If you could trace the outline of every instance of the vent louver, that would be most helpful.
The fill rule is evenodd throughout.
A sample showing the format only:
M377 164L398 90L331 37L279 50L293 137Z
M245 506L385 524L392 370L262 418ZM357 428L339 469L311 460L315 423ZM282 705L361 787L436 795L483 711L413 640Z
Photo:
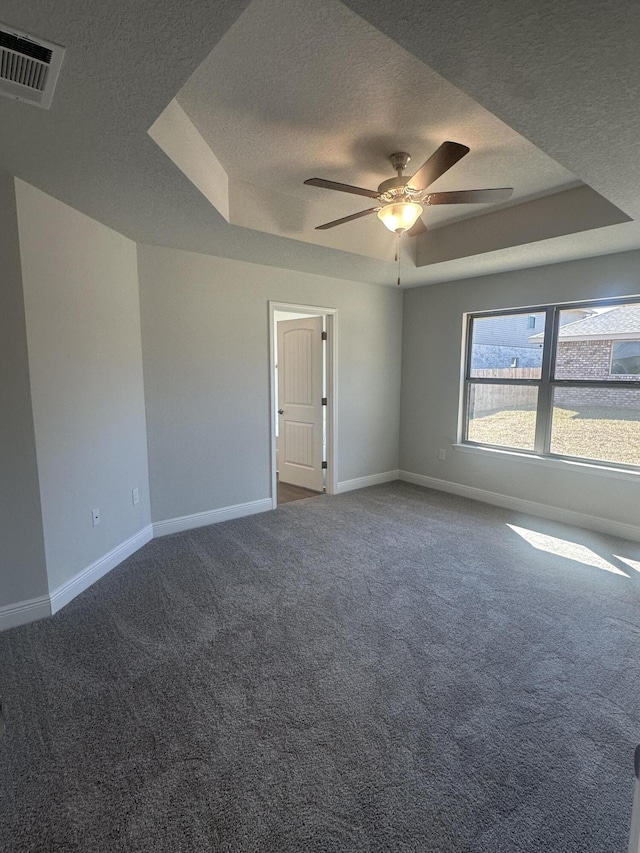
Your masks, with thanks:
M0 23L0 94L8 97L48 109L50 106L65 50L58 45L38 39Z

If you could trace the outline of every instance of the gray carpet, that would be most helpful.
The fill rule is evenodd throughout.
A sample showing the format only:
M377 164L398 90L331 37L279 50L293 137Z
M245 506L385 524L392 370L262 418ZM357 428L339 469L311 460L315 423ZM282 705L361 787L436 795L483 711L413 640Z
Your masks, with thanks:
M7 733L0 743L0 848L4 851L54 851L62 853L331 852L402 853L609 853L626 851L631 803L633 749L640 736L639 652L640 648L640 574L617 557L640 559L640 547L397 482L335 497L319 497L283 506L276 511L153 541L52 619L0 634L0 692L5 706ZM585 545L626 575L583 564L579 550L562 557L533 546L507 526L507 522Z

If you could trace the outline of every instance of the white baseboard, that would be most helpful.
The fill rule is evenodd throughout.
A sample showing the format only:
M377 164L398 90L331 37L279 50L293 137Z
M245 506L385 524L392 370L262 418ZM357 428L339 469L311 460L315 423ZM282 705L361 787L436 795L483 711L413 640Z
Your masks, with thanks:
M153 531L154 537L158 537L192 529L267 511L273 509L273 501L271 497L264 499L193 514L153 523Z
M54 614L85 590L153 538L153 526L149 525L125 541L57 588L50 594L51 614Z
M0 608L0 631L26 624L47 617L51 615L51 608L49 595L5 606Z
M571 510L563 509L532 501L427 476L404 471L398 471L399 479L408 482L425 487L454 494L527 514L552 520L602 533L619 537L634 541L640 541L640 527L599 517L592 516Z
M336 494L368 487L397 480L399 477L399 472L395 470L376 474L340 482L337 483Z
M54 590L47 596L0 607L0 631L39 620L54 614L153 538L202 526L274 509L272 497L270 497L265 499L159 522L144 528Z

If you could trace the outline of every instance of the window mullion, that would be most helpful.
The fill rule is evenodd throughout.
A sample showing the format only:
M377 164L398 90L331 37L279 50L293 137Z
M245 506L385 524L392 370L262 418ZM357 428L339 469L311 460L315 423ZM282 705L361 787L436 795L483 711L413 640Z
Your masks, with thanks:
M591 462L640 471L640 419L640 294L632 298L563 304L467 314L467 331L461 399L462 423L457 426L462 443L532 453L545 457ZM533 335L530 330L544 323L544 329Z
M541 372L541 376L538 393L535 439L535 453L544 454L549 452L551 437L552 402L553 392L551 382L557 334L557 325L558 313L554 307L547 307L546 312Z
M468 413L470 388L468 380L471 374L472 350L473 328L473 317L469 316L467 320L466 338L467 342L466 347L464 373L462 407L462 432L461 437L463 441L468 441Z

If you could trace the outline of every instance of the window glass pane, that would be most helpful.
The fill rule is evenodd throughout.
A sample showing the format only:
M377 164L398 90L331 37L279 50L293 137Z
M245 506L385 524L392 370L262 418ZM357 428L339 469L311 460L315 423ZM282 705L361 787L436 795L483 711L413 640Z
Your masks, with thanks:
M538 390L537 386L497 384L478 384L474 383L469 385L468 411L468 440L476 442L533 451L535 439L536 411Z
M640 378L640 340L626 340L624 341L613 341L612 346L611 374L622 378L623 375L634 379Z
M545 320L545 313L520 313L518 314L473 318L471 349L471 376L477 378L489 377L496 378L539 379L541 374L542 354Z
M570 309L561 311L556 356L555 379L600 380L619 379L640 381L640 303L631 303L611 307Z
M550 452L564 455L625 464L640 465L640 388L613 388L558 387L554 388Z

